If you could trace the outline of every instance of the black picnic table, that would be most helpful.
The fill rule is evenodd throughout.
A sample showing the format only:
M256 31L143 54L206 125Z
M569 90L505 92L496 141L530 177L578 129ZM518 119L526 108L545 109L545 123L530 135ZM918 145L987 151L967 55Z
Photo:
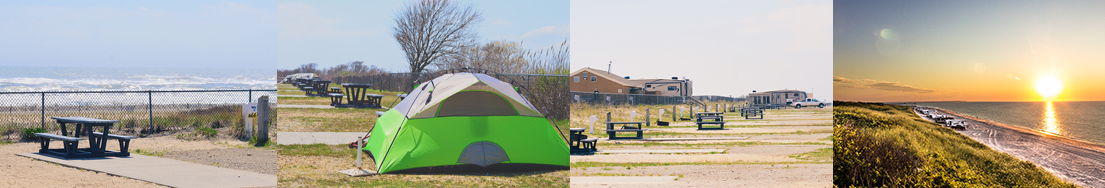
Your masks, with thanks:
M360 108L379 108L383 96L374 94L367 94L368 89L371 88L371 84L346 83L341 86L345 87L347 100L350 106Z
M315 96L321 96L325 97L328 96L329 92L327 89L331 82L330 80L318 80L314 82Z
M724 129L724 125L725 123L723 113L719 112L704 112L702 113L696 113L696 123L698 127L698 130L719 129ZM710 127L704 128L703 125L711 125L711 124L715 125L719 125L719 127Z
M50 117L56 120L60 125L62 134L61 136L44 133L39 133L42 138L40 153L56 155L67 158L81 158L94 157L117 156L129 156L128 148L130 139L134 139L138 137L123 136L110 134L110 130L114 123L119 123L119 121L98 119L83 117ZM57 139L66 142L73 142L71 147L70 143L66 143L66 149L49 149L49 139ZM117 139L120 143L120 151L110 151L106 150L106 144L108 139ZM73 140L79 140L80 135L85 135L89 137L89 148L76 148L77 143ZM68 136L67 124L74 124L73 138ZM101 127L102 132L93 132L96 127Z
M582 133L587 129L583 128L570 128L571 136L571 153L588 153L592 152L597 151L595 145L597 141L597 138L587 138L587 136Z
M607 126L606 131L609 136L609 139L643 139L643 131L645 130L640 127L646 122L606 122ZM636 137L618 137L616 132L635 132L637 133ZM616 125L626 125L628 126L623 126L623 129L615 129ZM635 127L628 125L636 125Z
M741 108L740 111L740 116L744 116L746 120L747 119L752 118L757 118L761 119L764 118L764 109L762 109L754 107L749 107L745 108ZM760 117L755 117L758 116Z

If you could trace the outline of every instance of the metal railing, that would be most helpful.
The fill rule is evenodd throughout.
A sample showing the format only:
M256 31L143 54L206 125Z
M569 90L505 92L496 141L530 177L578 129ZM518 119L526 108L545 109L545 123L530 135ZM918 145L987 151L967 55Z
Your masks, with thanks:
M601 93L579 92L570 92L572 102L581 103L597 104L606 105L623 105L621 104L632 105L642 104L657 105L684 104L688 102L689 98L682 96L669 96L640 94L623 94Z
M166 91L151 90L143 91L52 91L30 92L0 92L0 134L7 139L9 135L27 128L41 127L49 132L58 130L58 124L47 117L58 117L77 116L121 121L111 130L118 132L142 132L149 133L200 125L224 126L238 122L242 115L241 104L253 102L262 95L270 95L270 104L276 103L276 90L188 90ZM272 119L276 113L271 113Z

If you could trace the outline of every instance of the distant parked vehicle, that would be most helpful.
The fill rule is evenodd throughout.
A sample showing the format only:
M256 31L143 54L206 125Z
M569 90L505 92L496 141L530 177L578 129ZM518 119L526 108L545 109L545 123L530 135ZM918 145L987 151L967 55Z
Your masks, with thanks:
M966 121L962 119L952 119L954 120L950 120L946 121L945 127L948 127L954 129L963 130L967 129L968 125Z
M816 106L820 108L822 108L828 104L812 98L808 98L804 101L792 102L791 104L794 108L799 109L803 107L804 106Z

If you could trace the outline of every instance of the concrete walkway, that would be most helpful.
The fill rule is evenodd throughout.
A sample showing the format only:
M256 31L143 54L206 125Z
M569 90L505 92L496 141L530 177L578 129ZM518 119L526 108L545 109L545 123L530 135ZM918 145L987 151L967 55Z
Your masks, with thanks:
M277 142L278 145L305 144L323 144L332 145L347 144L356 141L358 137L364 137L368 132L277 132L279 139Z
M117 157L74 159L67 159L36 153L18 153L17 155L70 167L82 169L135 179L172 187L277 187L277 176L232 169L222 168L163 158L145 156L132 153L130 157Z
M575 185L600 185L623 184L656 184L674 182L676 177L677 176L581 176L577 177L570 177L570 184Z
M715 152L720 153L725 151L725 149L677 149L673 150L601 150L594 153L600 153L623 154L648 154L652 153L661 154L690 153L708 153Z

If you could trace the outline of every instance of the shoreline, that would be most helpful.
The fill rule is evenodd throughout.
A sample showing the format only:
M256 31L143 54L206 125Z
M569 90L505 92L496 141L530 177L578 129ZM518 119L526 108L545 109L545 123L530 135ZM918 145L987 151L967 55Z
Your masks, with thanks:
M1062 136L1048 134L1043 132L984 119L963 115L950 110L928 106L919 106L926 108L935 109L937 113L952 116L958 119L965 119L970 125L968 129L957 132L985 145L993 150L1009 154L1021 160L1030 162L1044 169L1054 175L1064 180L1083 186L1092 187L1105 187L1105 169L1105 150L1105 146L1099 145ZM914 109L914 113L926 120L932 121Z

